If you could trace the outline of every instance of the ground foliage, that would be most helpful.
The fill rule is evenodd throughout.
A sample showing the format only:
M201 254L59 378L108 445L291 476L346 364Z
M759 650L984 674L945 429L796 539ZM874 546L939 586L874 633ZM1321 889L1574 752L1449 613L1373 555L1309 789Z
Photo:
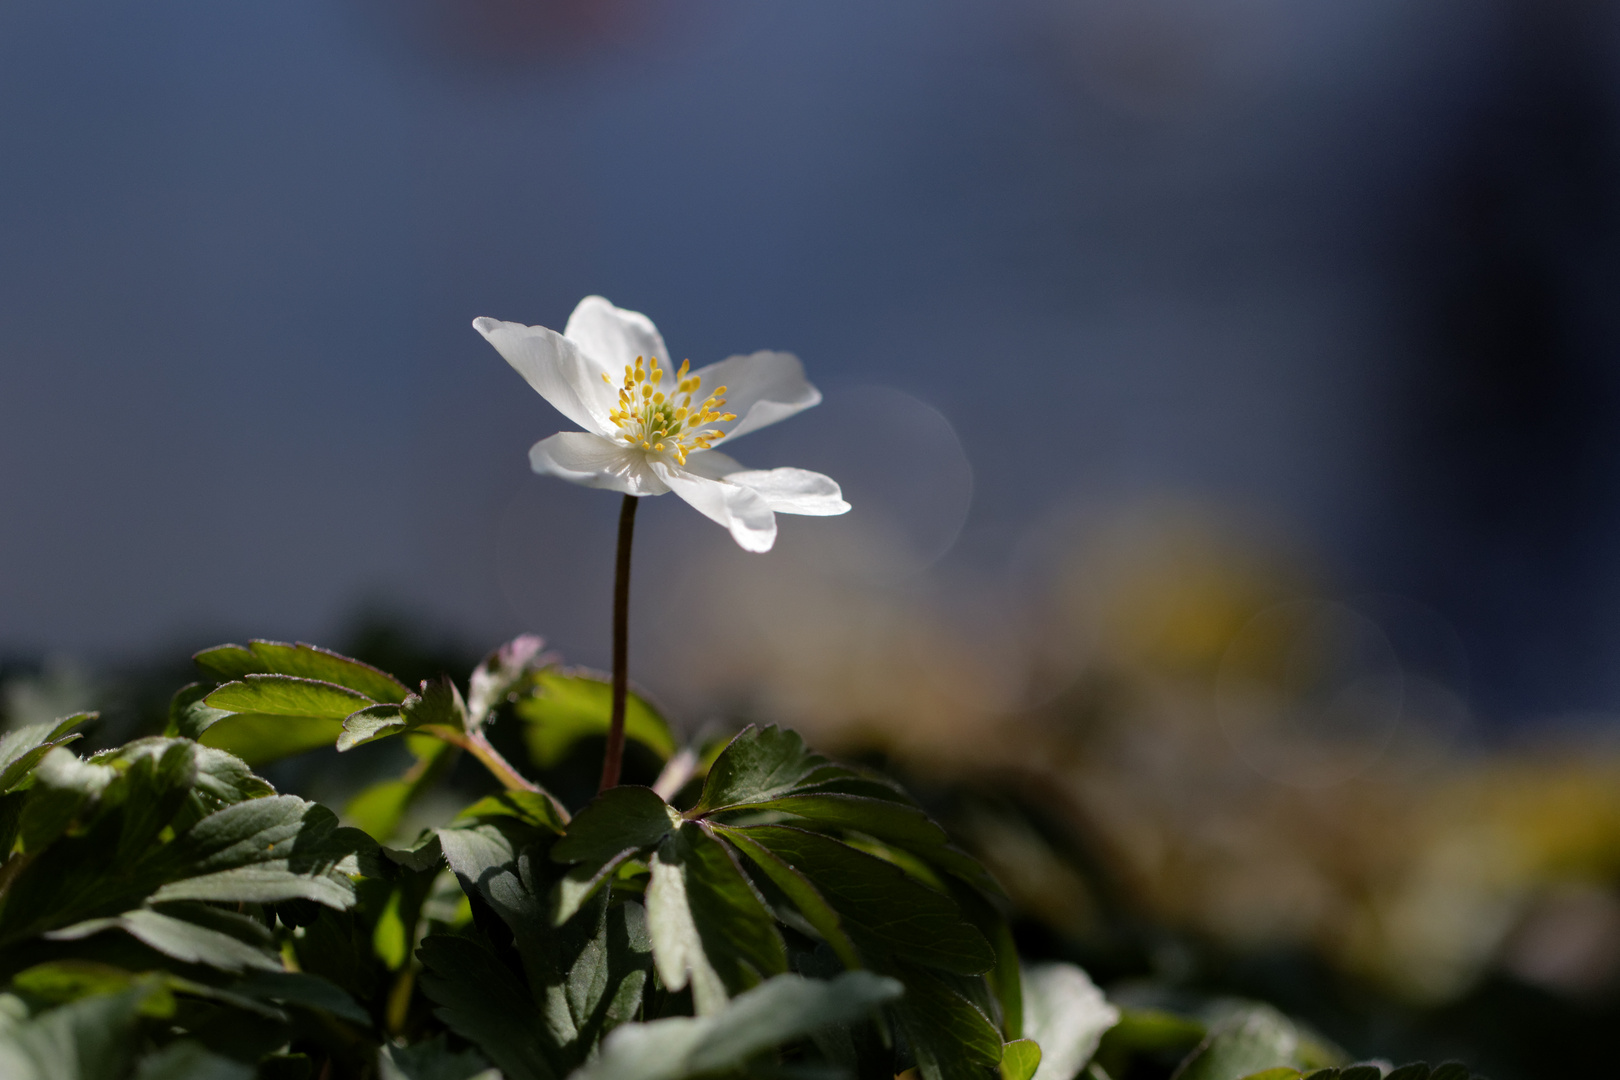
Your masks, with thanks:
M682 747L650 701L632 700L628 736L665 764L654 785L615 787L572 809L511 766L487 735L497 715L519 725L529 761L550 768L607 725L607 687L599 675L563 668L527 636L492 652L461 685L444 675L409 685L376 667L309 645L256 641L204 650L194 658L202 679L175 694L166 733L81 757L72 745L90 714L14 729L0 741L0 1075L21 1080L221 1080L377 1077L383 1080L679 1080L686 1077L892 1077L912 1069L923 1080L1135 1080L1173 1076L1180 1080L1469 1080L1462 1065L1354 1066L1343 1052L1267 1006L1219 1000L1181 1009L1119 1007L1074 964L1020 962L997 882L890 778L816 755L791 730L750 726L722 745ZM409 767L366 788L338 813L275 788L252 769L327 746L342 751L399 736L409 745ZM465 754L486 767L502 789L472 801L448 824L405 837L402 823Z

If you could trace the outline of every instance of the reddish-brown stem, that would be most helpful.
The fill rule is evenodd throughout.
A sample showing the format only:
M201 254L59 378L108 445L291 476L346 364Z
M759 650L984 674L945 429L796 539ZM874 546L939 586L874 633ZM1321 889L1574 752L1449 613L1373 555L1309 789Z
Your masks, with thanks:
M610 724L599 787L603 791L618 785L622 766L627 689L628 617L631 551L638 496L626 495L622 503L618 529L613 606L613 656Z

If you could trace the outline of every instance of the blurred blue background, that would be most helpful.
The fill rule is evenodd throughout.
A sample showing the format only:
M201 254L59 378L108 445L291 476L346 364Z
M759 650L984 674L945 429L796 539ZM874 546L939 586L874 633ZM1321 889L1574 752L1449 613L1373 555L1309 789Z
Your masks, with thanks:
M405 611L477 644L534 628L579 661L605 661L614 498L529 475L526 447L565 425L468 326L479 314L558 327L587 292L648 313L694 366L760 347L797 351L827 404L734 450L749 465L798 464L835 474L857 508L847 521L786 520L780 557L888 530L898 557L872 588L939 593L1014 580L1055 521L1107 519L1147 504L1191 506L1303 558L1332 596L1402 596L1456 642L1446 675L1484 720L1503 726L1620 707L1620 7L1591 0L1376 0L1344 5L1251 0L909 0L902 2L335 0L251 5L7 0L0 4L0 653L118 658L245 635L329 641L364 604ZM656 671L663 643L684 633L658 599L692 554L731 542L670 499L642 517L636 656Z

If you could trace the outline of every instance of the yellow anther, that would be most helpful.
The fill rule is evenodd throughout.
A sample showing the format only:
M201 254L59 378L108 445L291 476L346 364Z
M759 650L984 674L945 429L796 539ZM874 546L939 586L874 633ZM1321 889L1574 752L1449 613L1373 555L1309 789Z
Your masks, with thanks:
M643 384L642 389L642 394L643 398L650 398L654 392L652 386Z

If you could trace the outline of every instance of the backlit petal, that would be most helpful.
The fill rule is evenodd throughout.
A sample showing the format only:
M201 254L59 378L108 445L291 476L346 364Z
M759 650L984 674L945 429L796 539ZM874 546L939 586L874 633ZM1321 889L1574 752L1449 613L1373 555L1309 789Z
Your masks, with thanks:
M805 378L802 365L796 356L785 352L763 351L734 357L693 372L702 379L699 395L708 395L724 384L727 389L722 411L735 414L738 418L734 423L714 425L725 431L730 439L787 418L820 402L821 394Z
M763 496L749 488L701 477L664 462L655 461L652 466L662 480L681 498L706 516L727 528L738 545L750 552L766 552L773 546L777 531L774 515Z
M671 490L648 465L645 454L587 432L563 432L538 442L530 450L530 463L535 472L554 476L586 486L611 490L634 495L659 495Z
M616 386L622 381L624 365L633 364L637 357L658 358L665 367L674 368L662 338L652 321L645 314L616 307L603 297L592 295L581 300L565 325L564 336L576 343L589 356L605 367Z
M832 516L848 512L851 506L842 498L840 486L829 477L812 471L794 468L779 468L770 470L738 471L725 476L728 482L749 488L761 494L773 512L818 516Z
M580 427L600 435L611 435L616 429L607 416L616 407L617 390L602 381L603 369L574 343L547 328L481 317L472 324L543 398Z

